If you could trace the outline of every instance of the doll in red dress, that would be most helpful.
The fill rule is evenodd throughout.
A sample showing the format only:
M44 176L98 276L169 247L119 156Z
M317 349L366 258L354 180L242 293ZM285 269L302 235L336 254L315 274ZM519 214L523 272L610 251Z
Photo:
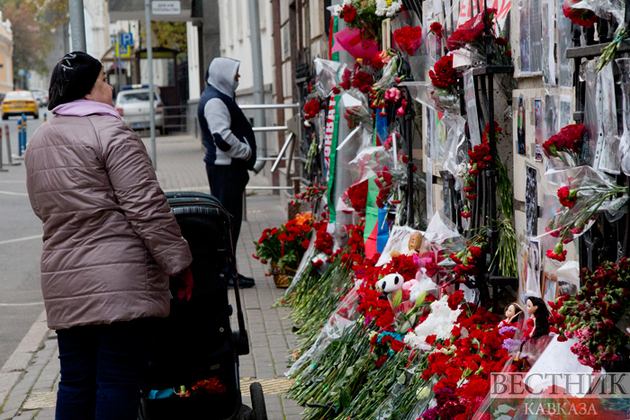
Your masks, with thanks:
M527 305L526 309L528 314L531 315L527 322L522 336L522 340L520 349L516 356L516 360L520 359L520 357L523 346L528 340L550 334L549 333L549 326L548 319L550 315L545 303L540 297L529 297L527 301Z
M500 329L507 326L513 326L519 322L522 318L524 314L523 310L517 302L513 302L505 308L504 316L505 314L505 319L500 322L497 327Z

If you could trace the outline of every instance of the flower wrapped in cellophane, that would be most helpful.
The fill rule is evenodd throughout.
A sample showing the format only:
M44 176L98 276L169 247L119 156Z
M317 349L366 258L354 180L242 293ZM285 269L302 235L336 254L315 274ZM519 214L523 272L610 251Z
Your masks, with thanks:
M566 252L563 245L571 242L586 232L594 223L597 213L601 211L607 211L613 213L617 212L627 200L628 188L616 184L604 174L596 171L589 166L581 166L558 171L551 171L550 174L558 177L561 181L562 186L558 189L557 194L562 206L550 221L544 235L549 235L558 238L558 242L554 248L547 251L546 257L562 262L566 260Z
M584 127L584 124L573 124L563 127L560 132L550 137L547 141L543 143L543 150L545 155L549 160L552 166L558 169L578 166L580 156L582 152Z

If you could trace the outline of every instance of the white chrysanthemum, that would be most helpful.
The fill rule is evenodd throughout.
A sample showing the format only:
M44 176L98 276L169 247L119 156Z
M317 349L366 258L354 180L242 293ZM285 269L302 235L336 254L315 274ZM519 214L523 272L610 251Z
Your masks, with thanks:
M332 14L335 16L340 16L341 13L343 9L344 8L340 5L335 5L334 7L333 5L333 10Z
M352 4L352 0L344 0L342 4L342 7L347 5L351 5Z
M376 0L376 7L375 14L378 16L384 16L387 12L388 7L387 2L386 0Z
M389 17L394 17L399 11L401 7L401 2L395 1L393 1L386 11L386 16Z

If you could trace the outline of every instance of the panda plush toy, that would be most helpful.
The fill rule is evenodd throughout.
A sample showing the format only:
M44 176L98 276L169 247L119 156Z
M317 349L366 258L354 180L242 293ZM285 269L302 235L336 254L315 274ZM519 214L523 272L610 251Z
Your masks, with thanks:
M382 292L382 294L378 299L387 299L389 294L394 293L403 288L404 280L401 274L396 273L392 273L384 277L376 282L376 286L378 290Z

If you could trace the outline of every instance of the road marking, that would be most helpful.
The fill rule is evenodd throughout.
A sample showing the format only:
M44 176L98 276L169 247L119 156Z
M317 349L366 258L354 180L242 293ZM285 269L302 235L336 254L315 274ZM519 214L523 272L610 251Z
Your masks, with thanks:
M28 194L26 193L19 193L7 191L0 191L0 194L11 195L20 196L24 196L28 197Z
M43 235L37 235L33 236L25 237L13 239L10 240L0 241L0 245L18 242L36 239L41 239Z

